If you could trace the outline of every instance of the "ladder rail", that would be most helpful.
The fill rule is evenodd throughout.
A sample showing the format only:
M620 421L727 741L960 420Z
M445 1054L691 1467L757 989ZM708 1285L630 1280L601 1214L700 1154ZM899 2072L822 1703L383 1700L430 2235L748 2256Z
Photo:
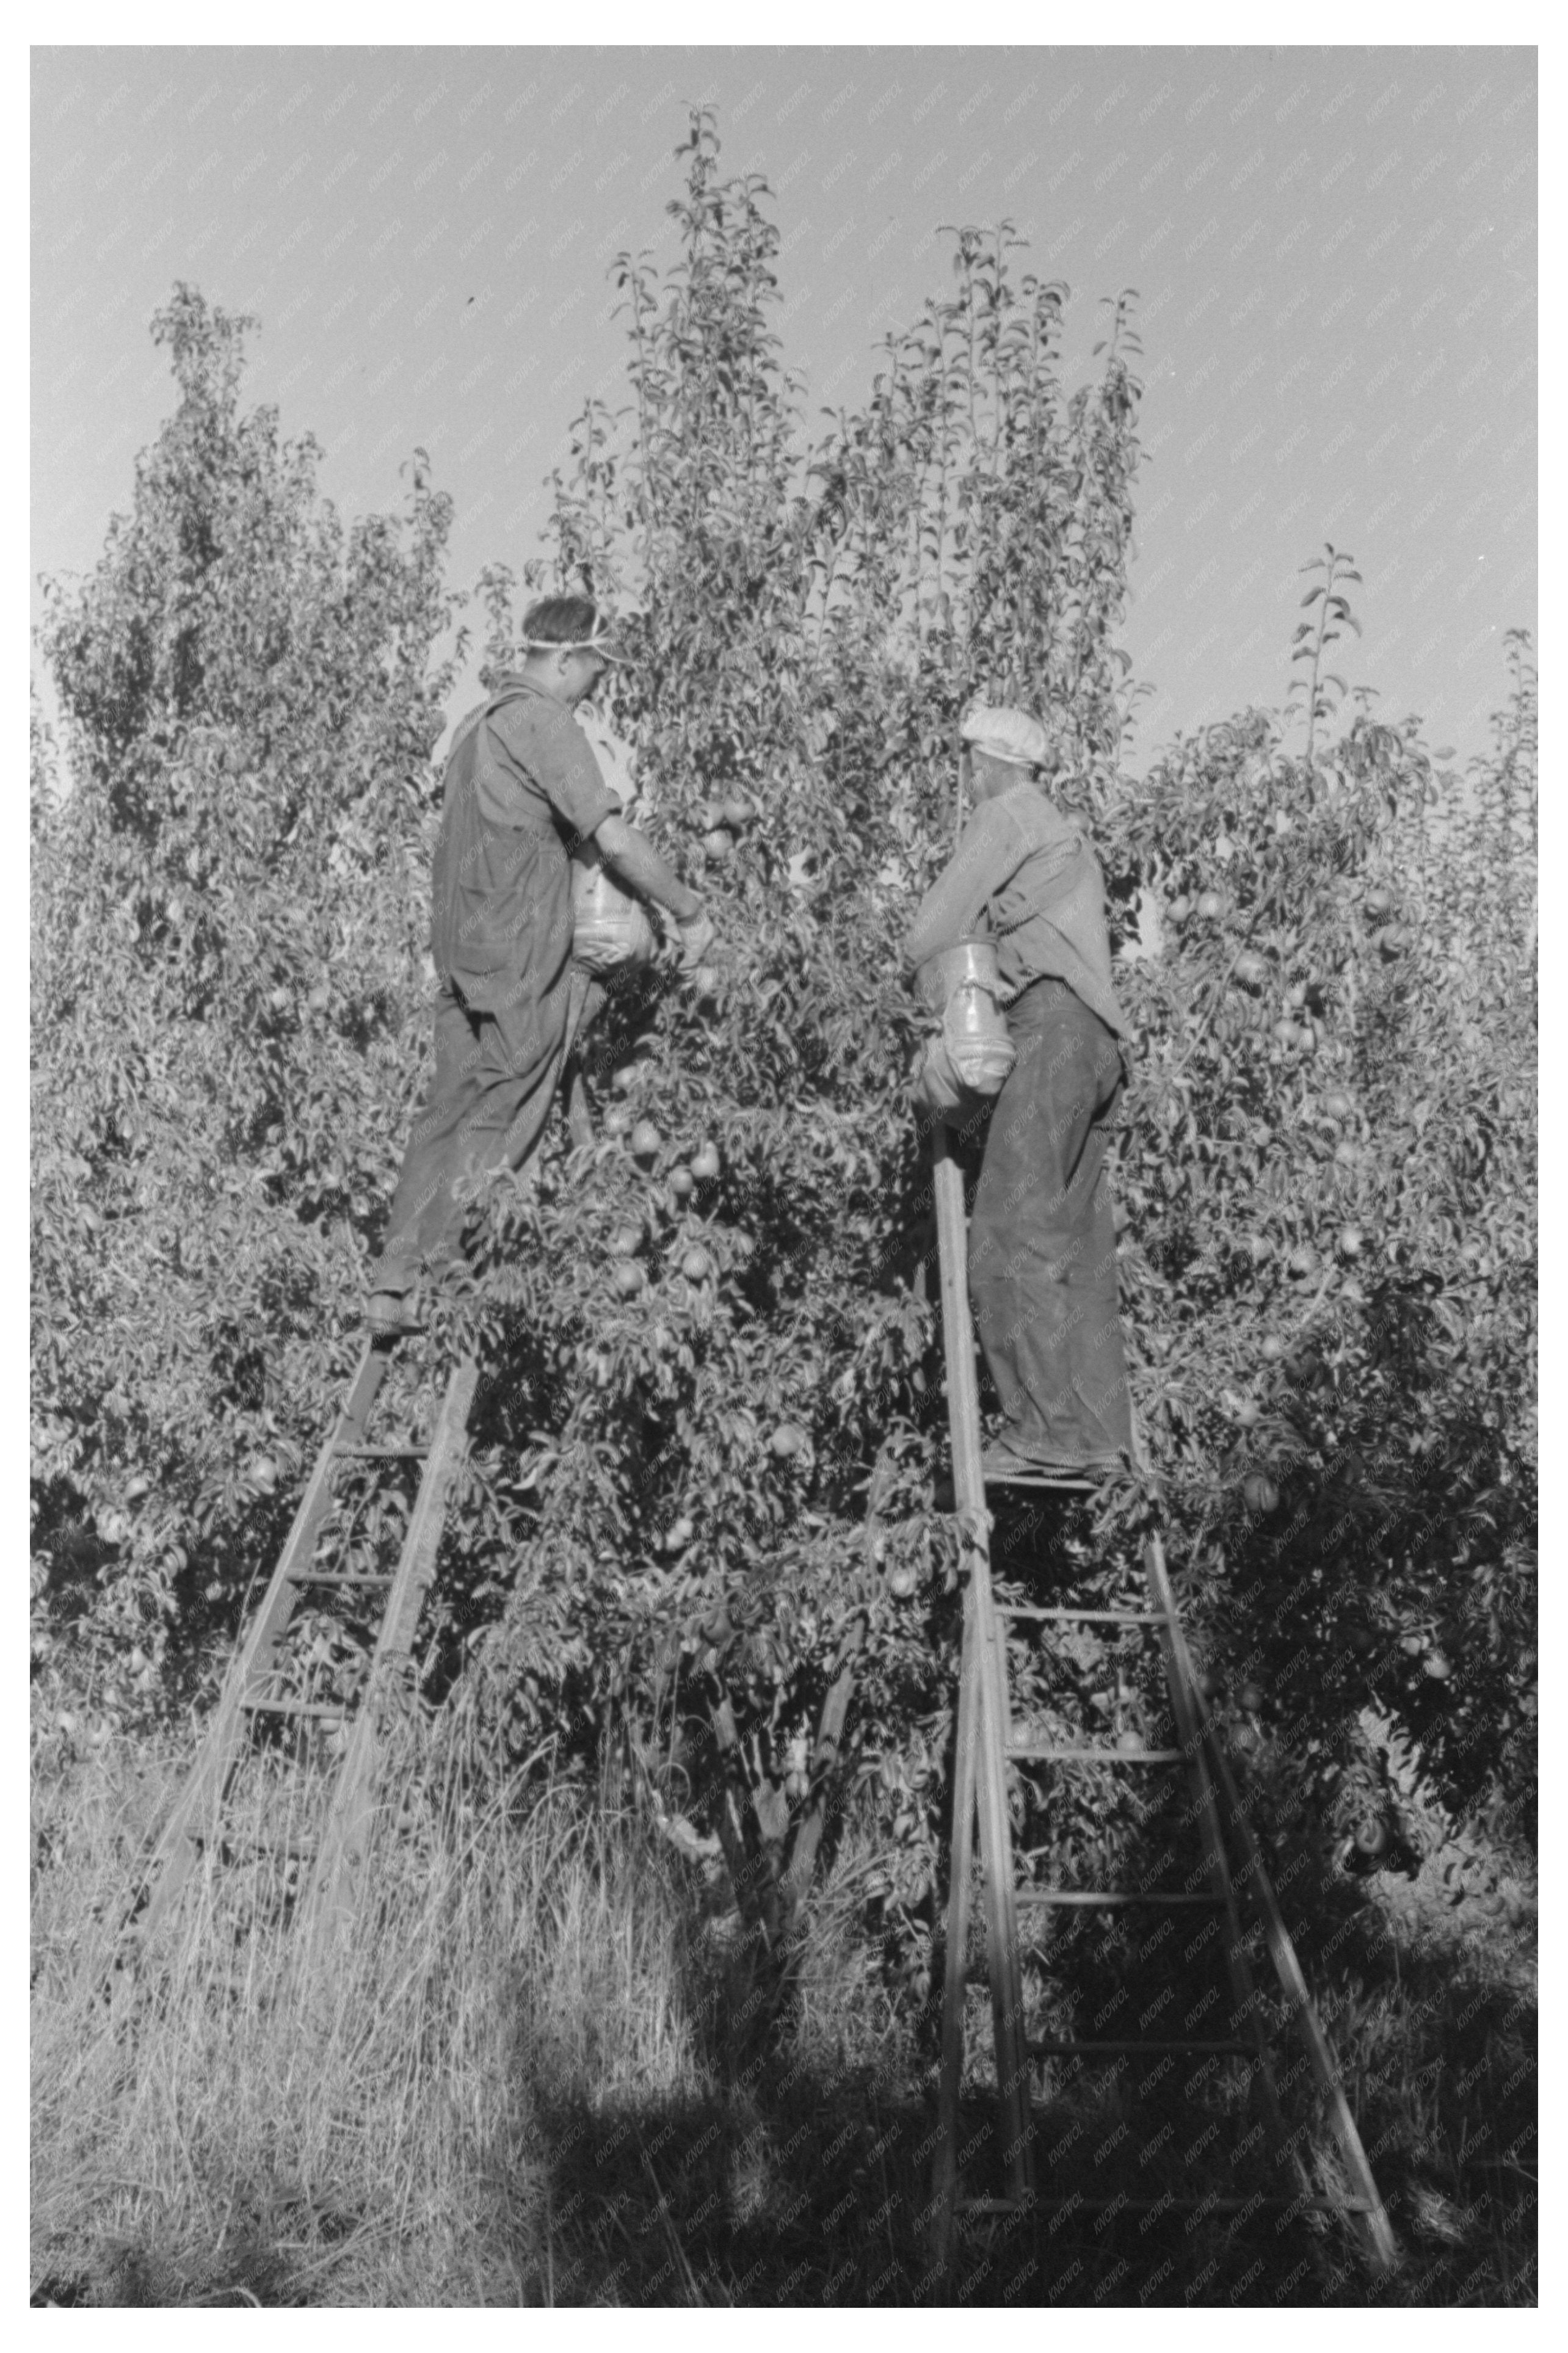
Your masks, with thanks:
M316 1864L304 1901L310 1925L342 1921L353 1911L360 1867L366 1854L375 1805L375 1781L383 1746L381 1716L400 1674L407 1668L421 1609L433 1578L452 1484L467 1455L467 1426L479 1375L476 1360L465 1359L453 1370L441 1405L372 1659L329 1807Z
M943 1995L938 2137L933 2169L934 2235L939 2265L945 2265L951 2237L959 2182L959 2097L963 2063L965 2000L968 1983L967 1957L971 1909L978 1752L980 1737L978 1679L980 1645L969 1624L974 1606L972 1588L964 1597L965 1620L955 1734L954 1783Z
M1177 1644L1175 1600L1160 1537L1152 1528L1145 1538L1144 1563L1152 1608L1163 1613L1158 1634L1171 1703L1214 1894L1223 1899L1226 1929L1224 1957L1235 2018L1255 2049L1254 2084L1263 2106L1264 2123L1277 2170L1294 2175L1298 2194L1310 2192L1303 2166L1289 2143L1279 2105L1249 1957L1246 1950L1222 1823L1200 1737L1195 1698L1185 1653Z
M1353 2225L1374 2271L1387 2273L1398 2260L1397 2243L1213 1720L1196 1683L1158 1529L1150 1526L1142 1552L1148 1610L1082 1610L996 1603L992 1591L962 1180L945 1123L933 1123L932 1152L954 1494L965 1579L942 2017L941 2072L931 2211L937 2269L946 2271L958 2215L980 2209L1016 2212L1034 2204L1030 2063L1035 2055L1098 2055L1100 2046L1028 2042L1023 2031L1020 1902L1090 1905L1107 1901L1107 1892L1018 1890L1005 1787L1008 1757L1033 1755L1036 1745L1011 1737L1005 1627L1016 1620L1099 1622L1152 1627L1159 1642L1179 1747L1141 1752L1090 1751L1110 1766L1181 1761L1189 1782L1209 1891L1206 1896L1154 1893L1151 1901L1208 1905L1224 1916L1224 1957L1232 1997L1234 2040L1200 2047L1243 2057L1282 2195L1229 2201L1250 2211L1260 2202L1287 2212L1339 2211ZM1235 1838L1275 1969L1322 2089L1356 2194L1346 2200L1319 2197L1284 2121L1240 1910L1227 1831ZM958 2149L973 1863L979 1847L1001 2128L1010 2189L1004 2200L962 2199ZM1108 1891L1111 1904L1140 1900L1136 1891Z
M963 1177L944 1122L937 1121L932 1131L933 1187L937 1217L944 1345L956 1505L968 1570L964 1616L964 1659L973 1658L970 1708L977 1752L972 1761L994 2034L999 2063L1002 2152L1011 2189L1022 2202L1033 2189L1028 2056L1023 2035L1022 1977L1005 1777L1009 1716L1002 1641L992 1598L973 1327L969 1296ZM962 2057L963 1949L949 1947L945 1993L942 2114L950 2126L939 2140L943 2181L954 2159ZM938 2244L945 2249L948 2204L938 2200ZM960 1771L970 1761L960 1754Z
M1330 2121L1358 2195L1367 2211L1356 2217L1370 2260L1378 2272L1389 2272L1399 2263L1399 2245L1344 2091L1338 2068L1279 1905L1259 1842L1251 1826L1212 1715L1193 1681L1193 1689L1203 1746L1224 1798L1226 1820L1243 1852L1246 1866L1246 1883L1254 1898L1276 1973L1319 2086L1328 2104ZM1185 1642L1179 1628L1176 1634L1185 1658Z
M449 1384L444 1411L461 1402L461 1416L440 1462L432 1447L366 1445L366 1428L400 1335L372 1335L365 1344L345 1397L317 1459L255 1620L236 1651L190 1773L164 1825L145 1849L120 1936L142 1942L170 1910L191 1876L206 1837L221 1829L220 1813L249 1742L249 1718L269 1710L253 1705L307 1591L387 1590L383 1619L355 1725L348 1755L329 1801L328 1828L341 1810L346 1778L350 1820L363 1820L376 1761L374 1720L392 1662L410 1648L420 1607L432 1578L450 1484L466 1452L466 1420L477 1382L477 1365L465 1360ZM311 1572L315 1551L334 1502L332 1472L339 1461L391 1463L424 1458L421 1483L395 1574ZM573 965L565 1031L552 1076L553 1084L567 1072L567 1113L574 1145L592 1143L595 1128L575 1047L603 1001L603 990L582 967ZM117 1972L129 1957L129 1947L115 1963ZM314 1706L291 1703L290 1714Z
M247 1698L269 1669L301 1603L300 1565L308 1566L332 1504L331 1472L345 1440L362 1433L390 1363L389 1352L373 1340L366 1345L344 1402L320 1452L254 1621L232 1663L186 1784L139 1873L128 1924L143 1938L164 1918L195 1869L204 1828L224 1800L239 1758Z

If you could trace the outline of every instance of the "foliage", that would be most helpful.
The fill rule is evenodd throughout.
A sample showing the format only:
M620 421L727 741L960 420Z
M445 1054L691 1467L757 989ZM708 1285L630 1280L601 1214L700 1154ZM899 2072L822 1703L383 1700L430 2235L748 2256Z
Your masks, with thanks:
M610 715L636 746L656 837L708 896L728 949L702 997L658 973L615 994L587 1044L598 1140L577 1152L556 1131L527 1184L497 1186L474 1241L479 1288L447 1312L440 1337L482 1341L488 1383L447 1555L430 1675L473 1753L620 1749L666 1804L718 1825L757 1919L779 1932L858 1782L886 1832L874 1887L893 1953L925 1985L954 1665L951 1524L935 1506L945 1435L927 1278L929 1185L905 1087L919 1026L897 971L900 933L953 842L956 724L977 693L1041 708L1108 873L1120 989L1141 1036L1119 1140L1125 1314L1139 1409L1195 1639L1221 1680L1261 1685L1241 1744L1329 1813L1359 1771L1361 1711L1381 1702L1451 1800L1529 1785L1533 1434L1533 673L1520 639L1494 755L1461 784L1404 724L1343 709L1322 659L1351 615L1349 558L1330 548L1308 634L1308 748L1288 754L1281 717L1255 711L1175 743L1136 781L1119 762L1130 691L1118 645L1139 453L1134 298L1112 303L1095 380L1068 396L1058 375L1063 288L1017 274L1010 230L956 229L952 291L888 346L869 401L807 446L777 333L776 237L758 178L722 179L712 121L694 117L673 272L623 257L630 404L620 417L590 404L556 498L550 573L638 607ZM201 1594L231 1610L277 1548L284 1507L348 1366L351 1293L421 1077L418 963L441 638L443 502L417 473L407 522L341 528L313 491L313 452L238 408L239 328L183 293L164 316L182 395L93 580L56 598L48 634L78 779L40 852L37 1480L46 1642L78 1590L101 1630L199 1632ZM1143 1499L1121 1493L1073 1544L1124 1565ZM514 636L514 577L496 565L482 580L492 676Z
M1520 648L1495 758L1472 775L1467 796L1434 773L1413 724L1393 730L1361 713L1321 759L1291 759L1263 715L1182 744L1157 765L1128 809L1128 847L1163 900L1171 952L1127 968L1128 998L1149 1045L1122 1143L1123 1263L1143 1407L1157 1461L1181 1482L1179 1552L1218 1654L1262 1680L1302 1762L1338 1773L1358 1705L1372 1694L1395 1708L1426 1745L1429 1770L1470 1799L1499 1770L1516 1792L1532 1779L1535 1273L1532 978L1520 883L1478 882L1499 865L1491 847L1531 794L1534 681ZM1242 1481L1255 1467L1279 1488L1277 1510L1248 1511Z
M133 501L87 581L52 586L43 639L65 716L74 788L35 831L33 1335L35 1541L54 1601L38 1640L74 1606L151 1694L168 1637L188 1641L215 1607L228 1619L280 1544L296 1482L343 1379L343 1328L355 1312L364 1237L379 1226L419 1054L432 751L451 670L431 658L452 614L440 574L450 507L417 467L405 517L344 525L315 488L315 445L281 441L275 413L239 406L246 326L182 286L154 324L173 362L179 405L137 467Z
M927 1908L951 1670L944 1522L931 1516L935 1369L916 1272L925 1181L902 1097L909 1017L895 973L899 926L949 842L952 723L976 691L1046 706L1098 820L1128 1002L1145 1042L1122 1122L1123 1282L1138 1393L1189 1608L1222 1674L1262 1677L1278 1733L1333 1801L1369 1693L1403 1711L1454 1797L1527 1772L1532 1469L1531 1008L1501 933L1472 898L1478 845L1413 723L1393 729L1359 703L1338 740L1293 758L1278 720L1256 712L1172 747L1139 783L1120 775L1115 647L1136 448L1130 311L1117 304L1100 385L1063 402L1053 357L1061 290L1010 280L1007 235L959 234L956 296L894 345L864 417L840 419L802 474L768 404L788 396L761 316L770 254L755 183L721 186L698 120L683 222L689 261L663 293L627 261L633 423L621 441L590 411L556 515L560 575L642 596L641 660L619 689L670 842L683 848L743 952L707 1020L677 997L610 1034L607 1069L647 1023L625 1081L670 1140L656 1177L707 1133L721 1140L726 1175L705 1209L720 1282L696 1300L669 1280L612 1313L584 1300L579 1344L598 1390L535 1392L557 1430L596 1440L588 1511L560 1479L540 1503L540 1553L492 1658L508 1678L547 1636L551 1591L579 1687L591 1684L605 1577L630 1607L621 1698L676 1718L674 1630L757 1736L747 1775L767 1817L839 1659L838 1631L867 1614L854 1725L888 1808L893 1913ZM668 1265L690 1226L609 1143L595 1172L604 1240L630 1215ZM1531 681L1519 670L1504 753L1469 786L1478 813L1505 792L1515 833L1530 800ZM1334 716L1323 653L1349 628L1350 558L1330 549L1309 651L1312 727ZM534 1262L550 1265L585 1227L546 1176ZM740 786L757 818L712 854L717 796ZM758 1443L786 1412L812 1441L780 1468ZM1250 1508L1244 1482L1260 1472L1283 1493L1277 1511ZM660 1558L660 1530L688 1518L694 1542ZM525 1321L537 1333L552 1309L531 1282ZM911 1570L929 1604L918 1618L899 1599ZM620 1462L614 1561L601 1554ZM579 1533L566 1556L548 1547L572 1514ZM1504 1155L1478 1184L1480 1134ZM1125 1511L1098 1531L1114 1557Z
M1287 699L1287 708L1304 702L1307 723L1306 759L1310 765L1318 727L1330 719L1351 691L1343 675L1324 670L1324 655L1350 631L1359 637L1361 629L1344 592L1349 583L1361 584L1361 575L1353 568L1350 557L1329 543L1322 556L1310 560L1301 571L1322 575L1300 599L1301 608L1309 613L1316 607L1315 617L1299 622L1293 632L1291 662L1299 670Z
M522 1507L497 1516L520 1563L514 1594L470 1700L496 1690L528 1743L567 1693L598 1723L609 1707L643 1757L673 1757L748 1857L766 1925L789 1918L840 1764L828 1701L853 1657L859 1767L895 1792L912 1733L936 1771L949 1701L951 1609L930 1582L952 1546L930 1504L937 1442L929 1314L916 1286L929 1194L905 1088L917 1023L898 974L898 936L950 842L956 721L977 691L1048 698L1103 797L1115 764L1122 664L1108 638L1121 604L1136 449L1129 317L1118 311L1098 384L1067 400L1055 374L1062 290L1010 274L1008 235L957 234L955 292L891 345L865 415L842 417L808 455L771 325L776 239L758 180L721 181L711 123L697 115L689 142L680 264L666 282L623 257L630 399L624 419L587 409L554 515L556 576L639 603L632 664L615 680L614 720L634 742L662 842L706 892L730 951L712 997L636 995L608 1013L589 1078L600 1099L653 1121L663 1145L649 1166L608 1134L587 1165L545 1155L536 1191L496 1209L484 1343L505 1398L495 1433L527 1461ZM705 1136L717 1144L723 1174L682 1204L669 1181ZM630 1230L648 1285L618 1298L616 1238ZM491 661L505 659L508 582L490 575ZM694 1242L712 1257L714 1279L693 1282L681 1267ZM938 1631L906 1602L911 1588L935 1593ZM897 1899L929 1903L923 1867ZM920 1810L892 1799L906 1840Z

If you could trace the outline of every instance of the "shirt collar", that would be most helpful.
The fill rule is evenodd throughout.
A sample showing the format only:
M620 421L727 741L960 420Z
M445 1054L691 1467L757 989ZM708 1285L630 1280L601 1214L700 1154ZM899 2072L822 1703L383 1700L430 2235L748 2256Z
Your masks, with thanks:
M525 691L556 703L556 707L569 713L571 707L546 687L519 672L509 672L503 676L496 690L497 694Z

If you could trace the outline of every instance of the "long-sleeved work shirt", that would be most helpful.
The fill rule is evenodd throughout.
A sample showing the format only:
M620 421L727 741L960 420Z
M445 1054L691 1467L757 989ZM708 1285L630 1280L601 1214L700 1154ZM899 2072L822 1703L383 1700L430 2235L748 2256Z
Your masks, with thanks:
M1062 814L1038 787L1026 780L979 806L960 839L953 858L922 901L903 944L906 966L914 971L937 953L983 929L995 940L1001 982L1010 997L1046 976L1062 980L1119 1039L1130 1038L1132 1029L1113 992L1102 871L1081 827Z

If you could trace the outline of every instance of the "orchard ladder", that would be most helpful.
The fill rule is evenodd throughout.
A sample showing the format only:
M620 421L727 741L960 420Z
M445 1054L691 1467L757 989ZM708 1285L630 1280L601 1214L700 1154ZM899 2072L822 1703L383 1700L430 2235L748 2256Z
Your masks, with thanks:
M291 1718L340 1734L344 1748L316 1835L282 1844L289 1856L315 1865L299 1890L298 1907L318 1926L350 1916L375 1814L376 1779L389 1710L412 1680L412 1647L423 1601L431 1583L452 1486L466 1456L468 1424L477 1383L477 1363L465 1358L451 1370L427 1442L369 1445L366 1431L400 1339L395 1336L367 1342L332 1432L320 1454L257 1617L234 1662L189 1778L141 1873L119 1957L122 1966L166 1916L203 1856L223 1858L233 1847L223 1816L238 1771L260 1727ZM337 1500L333 1482L344 1464L416 1461L424 1467L394 1569L322 1571L313 1563ZM366 1675L352 1703L302 1697L282 1688L283 1645L309 1595L321 1602L382 1601L381 1619ZM567 1022L556 1071L573 1146L591 1145L596 1132L580 1067L580 1041L604 1003L604 986L576 963L571 969Z
M367 1443L370 1417L400 1340L369 1341L314 1468L254 1622L237 1654L188 1779L142 1872L121 1955L122 1967L169 1914L201 1860L228 1860L237 1841L224 1812L238 1770L262 1729L295 1719L302 1728L338 1733L343 1750L322 1811L319 1840L287 1850L315 1863L302 1895L315 1917L338 1920L351 1912L375 1810L376 1771L389 1708L412 1679L412 1646L424 1598L430 1585L452 1486L467 1452L467 1429L478 1377L474 1360L461 1360L450 1374L428 1440L390 1445ZM365 1464L384 1479L398 1462L419 1461L423 1470L394 1567L333 1569L316 1566L318 1550L338 1500L334 1482L344 1466ZM342 1609L367 1627L378 1603L381 1613L366 1672L352 1700L303 1697L285 1686L283 1643L302 1608Z
M1387 2272L1398 2259L1396 2242L1259 1849L1192 1666L1159 1534L1149 1532L1142 1558L1148 1608L1107 1609L1001 1607L993 1599L973 1331L969 1297L963 1175L942 1122L933 1127L933 1160L950 1439L964 1586L942 2022L940 2094L930 2209L936 2263L946 2269L959 2215L1098 2206L1337 2211L1350 2219L1372 2268ZM1272 2166L1272 2193L1245 2198L1037 2198L1032 2137L1034 2063L1063 2059L1096 2065L1176 2052L1201 2054L1206 2067L1234 2058L1245 2066ZM1178 1905L1206 1909L1223 1923L1232 2013L1230 2034L1212 2040L1032 2040L1025 2015L1019 1910L1163 1910ZM1202 1892L1017 1885L1009 1809L1008 1764L1049 1762L1058 1770L1092 1760L1117 1769L1183 1767L1202 1852ZM1022 1620L1061 1629L1094 1621L1157 1636L1176 1742L1128 1748L1014 1738L1010 1719L1006 1627ZM1283 2124L1237 1900L1247 1896L1355 2189L1350 2198L1318 2198ZM973 1866L979 1854L996 2073L997 2131L1005 2186L1002 2197L963 2197L960 2112ZM1092 1490L1093 1481L1044 1478L1007 1482L1057 1493Z

